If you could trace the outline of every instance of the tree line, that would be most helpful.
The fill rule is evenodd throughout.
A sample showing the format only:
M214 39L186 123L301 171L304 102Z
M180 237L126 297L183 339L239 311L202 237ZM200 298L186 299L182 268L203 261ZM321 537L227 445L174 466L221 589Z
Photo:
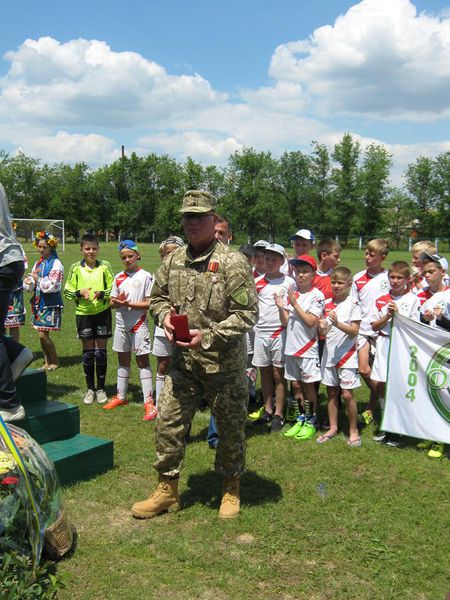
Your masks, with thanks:
M420 157L406 168L403 188L389 186L392 157L382 145L372 144L363 149L350 134L345 134L333 148L312 141L310 154L299 151L284 152L278 159L269 152L259 152L250 147L231 154L225 167L205 166L189 158L181 162L167 155L125 156L108 165L94 169L82 162L71 165L63 163L50 165L20 153L12 156L0 149L0 179L8 194L11 211L16 218L43 218L64 219L67 234L76 240L83 231L113 232L116 236L133 234L140 240L160 240L171 234L181 233L179 211L181 197L187 189L207 189L217 197L219 211L230 219L236 240L269 238L283 243L298 228L309 228L321 236L337 235L344 244L351 237L384 235L397 243L412 236L419 238L448 238L450 229L450 151L432 158Z

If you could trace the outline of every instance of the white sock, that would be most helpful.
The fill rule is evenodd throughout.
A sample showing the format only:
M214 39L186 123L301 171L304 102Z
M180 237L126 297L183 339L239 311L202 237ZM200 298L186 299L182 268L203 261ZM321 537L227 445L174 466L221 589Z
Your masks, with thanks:
M126 399L127 392L131 369L130 367L120 367L119 365L117 372L117 396L122 400Z
M161 375L157 373L156 376L156 404L158 404L158 400L161 392L163 388L165 380L165 375Z
M144 402L153 397L152 373L151 367L139 368L139 373L141 384L143 394Z

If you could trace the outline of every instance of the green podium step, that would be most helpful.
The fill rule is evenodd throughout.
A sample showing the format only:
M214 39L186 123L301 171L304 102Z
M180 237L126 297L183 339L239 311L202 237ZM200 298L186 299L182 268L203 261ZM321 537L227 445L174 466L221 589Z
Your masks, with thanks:
M90 478L113 468L113 442L109 440L105 440L82 434L79 434L71 438L65 440L53 441L42 444L42 447L49 457L54 462L61 484L64 485Z
M28 368L19 378L16 383L17 396L22 405L26 406L35 402L45 402L47 399L47 377L46 372Z
M42 402L38 401L30 404L25 404L26 418L17 424L24 429L40 444L72 437L80 432L80 417L79 408L74 405L54 401Z
M28 368L16 382L18 398L26 410L26 420L16 423L28 432L42 447L49 457L54 462L61 484L65 485L92 477L113 468L113 442L91 436L80 434L80 415L78 406L59 402L47 401L47 372Z

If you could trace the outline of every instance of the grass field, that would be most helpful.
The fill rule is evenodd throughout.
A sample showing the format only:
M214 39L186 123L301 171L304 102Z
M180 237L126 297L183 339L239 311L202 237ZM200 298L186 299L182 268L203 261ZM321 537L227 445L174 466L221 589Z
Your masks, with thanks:
M131 504L146 497L157 478L151 467L154 454L154 423L143 423L137 369L133 368L131 389L136 402L111 412L102 410L99 405L85 406L81 403L85 387L81 364L80 344L76 338L73 306L66 304L61 334L54 335L63 368L48 375L49 398L80 405L82 432L115 440L115 469L101 476L65 489L65 502L79 533L75 553L56 567L67 588L58 595L62 599L197 599L208 600L237 599L271 599L444 600L450 588L448 560L450 548L449 460L433 461L410 446L400 450L376 445L369 429L362 430L363 447L348 449L343 435L321 447L312 440L304 444L248 427L247 471L242 480L242 515L232 523L217 520L221 484L213 471L214 454L205 442L209 413L198 413L193 423L193 438L187 449L185 466L180 483L184 511L149 521L135 521L130 515ZM142 266L153 273L158 264L157 245L142 245ZM355 272L363 267L363 252L344 251L341 263ZM121 269L115 244L102 244L100 256L110 261L115 272ZM117 360L110 349L107 394L114 394ZM39 351L38 337L27 322L22 338L32 350ZM70 245L61 256L67 270L79 255L79 247ZM408 259L408 253L391 253L387 260ZM357 394L362 407L368 396L365 386ZM321 412L325 412L325 397L321 393Z

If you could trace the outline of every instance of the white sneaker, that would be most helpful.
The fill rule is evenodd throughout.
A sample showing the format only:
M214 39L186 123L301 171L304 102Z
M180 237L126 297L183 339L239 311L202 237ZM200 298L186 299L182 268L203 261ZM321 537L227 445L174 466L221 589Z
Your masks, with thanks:
M99 404L105 404L108 400L106 393L103 389L100 389L96 391L96 399Z
M84 404L89 405L93 404L96 394L94 390L92 390L88 389L83 400Z
M31 350L25 347L23 349L13 362L11 364L11 368L13 379L15 382L34 359L34 356Z
M19 421L25 418L26 414L24 409L22 405L18 405L18 406L11 409L0 409L0 415L5 422L12 422Z

